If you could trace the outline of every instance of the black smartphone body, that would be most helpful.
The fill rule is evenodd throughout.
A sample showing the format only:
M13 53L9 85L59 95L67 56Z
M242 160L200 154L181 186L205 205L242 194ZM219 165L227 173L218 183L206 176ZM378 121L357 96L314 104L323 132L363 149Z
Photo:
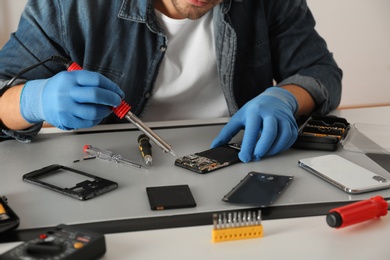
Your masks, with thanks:
M87 200L95 197L115 189L118 187L117 183L100 177L68 167L62 165L55 164L33 171L23 175L23 180L60 193L80 200Z

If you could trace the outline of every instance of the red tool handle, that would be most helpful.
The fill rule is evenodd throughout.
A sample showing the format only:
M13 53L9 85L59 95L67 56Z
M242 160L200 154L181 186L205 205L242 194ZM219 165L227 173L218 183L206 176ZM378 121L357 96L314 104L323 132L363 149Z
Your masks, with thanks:
M113 113L119 117L121 119L130 111L131 107L126 101L122 100L121 104L117 107L112 107L112 109ZM69 71L82 70L83 68L75 62L71 62L70 64L65 64L66 68L67 66L67 71Z
M376 196L369 199L353 203L348 205L333 209L327 214L326 220L329 226L337 228L340 228L348 226L386 215L388 210L389 204L382 196Z
M72 62L67 68L67 71L69 71L82 70L82 67L77 64L76 62Z

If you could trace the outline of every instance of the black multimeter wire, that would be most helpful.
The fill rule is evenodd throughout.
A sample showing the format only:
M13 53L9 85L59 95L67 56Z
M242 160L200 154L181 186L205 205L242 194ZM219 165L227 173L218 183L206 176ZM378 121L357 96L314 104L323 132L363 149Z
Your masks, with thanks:
M71 61L64 57L56 55L54 55L49 58L33 65L29 67L24 69L17 74L7 82L7 83L1 91L3 93L11 87L12 83L25 73L33 69L50 61L66 66L69 66L71 63Z
M9 88L14 81L16 80L25 73L45 63L52 60L51 59L50 57L49 59L47 59L31 66L25 69L24 69L17 74L11 79L8 82L5 86L5 88Z

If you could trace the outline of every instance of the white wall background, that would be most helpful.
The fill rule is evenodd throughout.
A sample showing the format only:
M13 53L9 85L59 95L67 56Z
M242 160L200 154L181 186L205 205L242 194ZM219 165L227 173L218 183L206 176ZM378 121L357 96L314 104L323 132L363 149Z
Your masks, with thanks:
M373 1L367 0L307 0L317 22L317 29L327 41L329 48L334 54L337 62L344 72L342 101L340 107L345 108L359 106L390 105L390 0L377 0ZM0 47L4 45L12 31L16 30L19 16L27 0L0 0Z
M383 104L390 105L390 0L325 0L307 0L310 7L317 21L317 29L327 41L329 49L333 52L336 60L344 72L343 85L343 95L340 107L381 105Z
M16 30L18 23L19 17L27 1L28 0L0 0L0 49L9 38L9 34L12 32Z

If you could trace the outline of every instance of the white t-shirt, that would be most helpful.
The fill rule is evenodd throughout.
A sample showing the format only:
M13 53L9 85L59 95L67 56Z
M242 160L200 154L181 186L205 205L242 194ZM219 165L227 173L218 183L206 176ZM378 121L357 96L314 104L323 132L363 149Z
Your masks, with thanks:
M221 87L217 71L215 48L213 33L212 11L197 20L182 19L178 20L169 18L156 10L156 15L168 38L168 46L156 80L152 97L141 118L145 121L178 120L185 119L214 118L228 116L228 108Z

